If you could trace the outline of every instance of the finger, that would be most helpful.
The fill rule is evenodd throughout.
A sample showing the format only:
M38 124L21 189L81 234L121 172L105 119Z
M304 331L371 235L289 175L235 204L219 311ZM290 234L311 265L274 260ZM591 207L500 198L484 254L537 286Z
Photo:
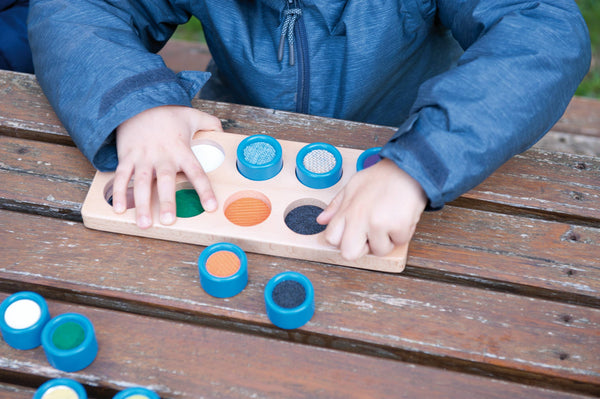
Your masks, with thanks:
M136 207L136 219L138 227L143 229L152 226L152 220L150 208L151 198L151 189L153 177L153 171L151 167L147 166L136 166L134 180L134 196Z
M196 126L195 130L214 131L223 131L221 120L215 116L203 112L192 108L192 126Z
M357 258L358 259L366 255L370 252L370 249L368 241L364 244L364 245Z
M347 225L345 230L339 247L343 258L350 261L358 259L369 251L368 241L367 239L366 230L360 226Z
M112 200L113 208L115 212L120 214L126 211L127 207L127 193L130 180L133 172L132 167L125 164L119 164L115 172L115 176L113 182L113 187Z
M390 253L394 249L395 245L387 231L383 230L378 230L372 229L368 234L368 245L371 253L377 256L384 256Z
M347 219L342 239L339 246L343 258L349 260L356 260L367 252L368 252L367 231L367 226L362 223L361 219Z
M205 211L212 212L217 209L217 202L212 187L208 178L200 164L190 151L191 157L188 157L188 161L184 162L182 169L188 179L195 189L199 196L201 204Z
M316 222L322 225L326 225L330 223L332 219L339 210L343 200L344 194L343 190L338 193L330 203L318 216Z
M171 167L164 166L157 168L157 187L159 202L159 215L161 224L165 225L169 225L174 223L176 219L175 187L175 179L176 171Z
M339 248L341 243L345 228L345 218L341 217L335 217L329 221L326 228L324 232L324 237L327 242L335 247Z
M396 230L389 233L389 237L395 246L400 246L408 243L414 234L416 229L416 224L414 224L407 230Z

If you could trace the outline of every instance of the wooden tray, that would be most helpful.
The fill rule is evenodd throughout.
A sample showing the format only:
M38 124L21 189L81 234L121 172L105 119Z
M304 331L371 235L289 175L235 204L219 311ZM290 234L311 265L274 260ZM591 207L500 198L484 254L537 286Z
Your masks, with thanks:
M401 272L405 267L408 244L397 248L388 256L380 257L368 254L355 261L347 261L341 257L339 250L326 242L322 233L307 235L295 233L283 221L290 210L302 205L326 206L356 171L357 160L363 150L337 148L342 156L342 178L330 188L316 189L305 186L296 177L296 155L307 143L280 140L282 151L283 167L277 175L269 180L255 181L245 178L236 167L236 152L239 143L248 136L221 132L197 132L191 145L211 145L223 150L224 160L220 166L208 174L220 208L214 212L205 212L189 218L180 218L172 225L167 226L159 224L157 187L153 187L152 200L154 225L147 229L139 229L135 223L135 208L128 209L123 215L115 213L107 199L110 195L114 173L97 172L82 207L81 213L86 227L106 231L202 245L206 246L218 242L228 242L238 245L245 251L388 272ZM224 209L234 200L242 197L259 198L270 206L270 215L262 222L252 226L240 226L232 223L225 215ZM192 187L183 175L178 175L176 184L178 190Z

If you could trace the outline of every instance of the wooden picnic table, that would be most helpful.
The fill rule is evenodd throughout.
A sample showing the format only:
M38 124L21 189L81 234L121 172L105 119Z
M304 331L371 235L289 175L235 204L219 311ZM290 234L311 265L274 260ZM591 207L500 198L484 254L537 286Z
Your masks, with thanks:
M75 147L31 75L1 71L0 76L0 243L0 301L17 291L34 291L46 298L52 316L67 312L83 313L93 322L100 351L91 366L71 374L50 367L42 348L17 350L0 341L0 397L30 398L39 385L50 378L69 377L82 383L91 398L109 398L129 386L147 386L164 398L568 398L600 395L600 158L533 148L509 161L483 183L440 211L424 213L410 246L406 271L396 274L248 253L249 283L239 295L226 299L214 298L201 290L196 262L202 246L95 231L82 225L80 210L95 171ZM308 142L323 141L342 147L364 149L384 143L395 132L393 128L230 104L196 100L193 106L220 117L227 132L246 134L265 133L280 139ZM313 282L317 310L311 320L298 330L283 330L273 325L266 316L263 292L270 277L287 270L301 272ZM557 126L581 123L566 115Z

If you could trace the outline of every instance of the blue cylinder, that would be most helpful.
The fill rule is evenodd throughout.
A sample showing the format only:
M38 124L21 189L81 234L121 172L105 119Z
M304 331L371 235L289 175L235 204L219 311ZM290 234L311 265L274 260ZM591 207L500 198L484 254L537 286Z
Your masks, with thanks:
M218 298L225 298L234 296L241 292L246 286L248 281L247 258L245 252L238 246L234 244L225 242L213 244L203 250L200 255L198 261L198 266L201 285L206 292L211 295ZM220 277L213 274L207 269L207 262L210 256L220 251L225 251L233 253L239 259L240 263L239 267L235 273L225 277Z
M60 378L56 379L53 379L46 382L39 387L34 394L33 399L42 399L44 395L51 392L55 394L55 397L72 397L71 393L75 392L77 396L77 399L87 399L87 394L83 386L78 382L74 380L65 378ZM65 390L60 396L60 390Z
M342 175L342 157L340 152L332 145L325 143L313 143L305 146L298 152L296 159L296 176L301 183L310 188L321 189L330 187L336 184L340 179ZM314 167L308 164L314 164Z
M301 327L305 324L312 318L315 309L314 296L314 290L312 284L308 278L300 273L291 271L287 271L274 276L268 283L265 289L264 295L267 315L273 324L283 329L293 329ZM280 284L287 282L292 282L299 283L302 287L304 291L304 298L299 304L289 307L280 305L274 297L274 292Z
M373 147L368 149L361 153L361 154L357 160L356 169L358 171L365 169L382 159L378 155L382 148L383 147Z
M160 399L160 397L154 392L148 389L140 387L132 387L134 388L129 388L121 391L116 394L112 399L126 399L134 396L135 395L139 395L135 398Z
M258 134L247 137L241 141L237 148L237 167L240 173L245 177L251 180L262 181L270 179L276 176L281 170L283 166L282 153L282 148L279 142L271 136Z
M0 306L0 331L7 344L14 348L24 350L32 349L40 346L42 332L44 327L50 318L50 314L45 299L37 293L27 291L23 291L14 294L6 298Z
M49 363L57 369L68 372L72 372L81 370L87 367L95 360L98 350L98 346L93 326L90 320L86 317L80 314L74 313L66 313L55 317L47 323L42 332L42 345Z

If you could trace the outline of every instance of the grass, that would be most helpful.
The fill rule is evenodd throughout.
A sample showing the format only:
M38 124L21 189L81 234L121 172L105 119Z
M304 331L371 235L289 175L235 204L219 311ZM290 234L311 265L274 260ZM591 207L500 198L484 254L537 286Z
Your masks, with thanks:
M600 0L578 0L577 2L590 32L590 37L592 45L592 64L588 73L579 86L575 94L579 96L591 97L600 99ZM189 22L179 27L175 33L174 38L181 40L196 41L205 42L204 36L200 22L194 16Z
M192 17L187 23L178 27L173 36L174 39L190 41L194 41L198 42L205 43L204 33L200 22L196 17Z
M590 34L590 38L592 46L592 64L588 73L576 91L576 95L596 98L600 99L600 1L596 0L579 0L578 4L583 16L586 21Z

